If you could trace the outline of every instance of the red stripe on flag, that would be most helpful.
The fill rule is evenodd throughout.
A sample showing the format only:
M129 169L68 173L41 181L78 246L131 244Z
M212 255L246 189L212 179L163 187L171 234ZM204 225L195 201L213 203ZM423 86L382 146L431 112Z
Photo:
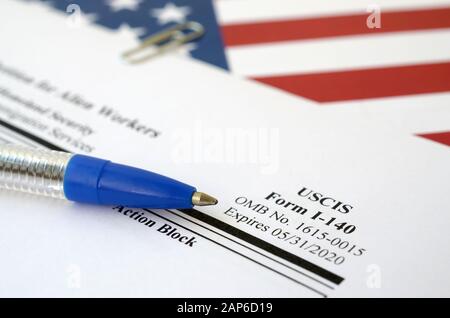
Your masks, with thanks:
M377 29L369 29L366 23L369 13L360 15L337 16L303 19L277 21L239 24L231 25L223 25L222 28L225 46L233 46L253 44L286 41L351 35L366 34L376 34L390 32L446 28L450 28L450 8L440 8L440 9L388 12L381 12L381 28Z
M255 80L310 99L320 102L327 102L397 96L428 93L450 91L450 62L443 63L369 69L324 73L304 74L254 78Z
M446 131L448 132L433 133L423 134L419 134L416 136L418 136L437 142L445 145L450 146L450 131Z

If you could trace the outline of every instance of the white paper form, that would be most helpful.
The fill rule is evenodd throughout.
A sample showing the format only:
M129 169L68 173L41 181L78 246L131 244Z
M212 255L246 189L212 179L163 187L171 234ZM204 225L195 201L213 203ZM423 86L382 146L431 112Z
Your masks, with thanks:
M379 119L363 118L357 113L322 112L308 102L300 109L298 99L243 81L231 78L221 72L176 56L167 56L138 67L126 65L117 56L122 51L114 37L100 30L66 29L66 18L26 4L6 0L1 6L0 95L1 138L7 142L17 142L90 154L156 171L195 185L219 198L218 206L187 211L158 211L120 207L95 207L1 191L0 196L0 249L2 253L0 268L0 295L5 296L284 296L291 297L448 295L448 234L449 189L448 148L405 134L396 134L396 123L380 128ZM30 37L30 29L22 21L33 20L35 37ZM189 237L189 244L179 242L180 236Z

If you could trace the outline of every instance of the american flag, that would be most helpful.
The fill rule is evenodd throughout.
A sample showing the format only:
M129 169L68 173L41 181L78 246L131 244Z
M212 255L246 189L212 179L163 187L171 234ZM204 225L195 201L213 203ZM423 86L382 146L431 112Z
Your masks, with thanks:
M320 105L331 105L336 102L369 99L382 99L398 96L411 96L446 92L450 91L450 0L433 1L429 0L323 0L317 1L295 0L128 0L39 0L49 4L55 8L66 12L69 5L76 3L85 14L91 15L94 23L113 30L119 30L126 26L141 40L172 25L189 20L200 22L207 31L204 37L188 49L192 57L228 70L233 73L315 101ZM416 135L450 146L450 131L421 133Z

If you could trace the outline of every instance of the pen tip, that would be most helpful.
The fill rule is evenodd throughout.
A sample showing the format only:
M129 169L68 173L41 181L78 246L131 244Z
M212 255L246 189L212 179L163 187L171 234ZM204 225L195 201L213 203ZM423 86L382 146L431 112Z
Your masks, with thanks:
M194 193L192 197L192 201L193 205L200 206L205 206L214 205L218 203L218 200L211 196L205 193L199 192L194 192Z

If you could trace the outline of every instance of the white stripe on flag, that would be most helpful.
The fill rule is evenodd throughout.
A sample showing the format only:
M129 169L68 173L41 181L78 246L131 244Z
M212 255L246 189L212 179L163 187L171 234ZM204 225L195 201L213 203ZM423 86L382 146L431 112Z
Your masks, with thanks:
M380 6L381 10L404 10L424 8L435 8L448 7L450 4L450 0L366 0L280 0L215 0L215 4L216 10L220 24L229 24L262 21L269 21L296 18L302 18L322 16L329 16L366 13L368 7L375 4Z
M340 101L327 104L339 107L323 107L324 111L336 109L345 112L360 112L364 111L368 117L374 118L378 116L383 117L384 115L384 120L396 121L402 124L398 127L408 133L449 131L448 110L448 105L450 105L450 93L435 93L419 95L393 97L350 101Z
M226 52L232 73L249 77L333 71L365 68L395 66L450 61L450 30L433 30L429 31L389 33L374 35L368 35L286 42L243 46L227 48Z

